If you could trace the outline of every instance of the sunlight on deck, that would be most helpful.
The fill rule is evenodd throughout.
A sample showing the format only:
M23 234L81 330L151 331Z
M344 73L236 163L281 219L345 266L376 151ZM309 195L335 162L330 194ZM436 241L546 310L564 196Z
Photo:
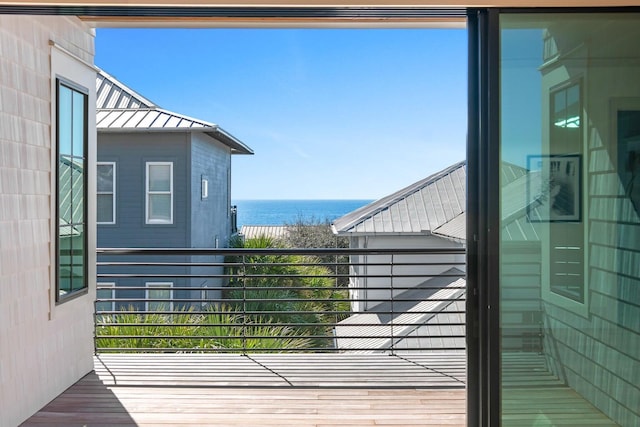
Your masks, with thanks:
M31 417L23 426L215 425L220 426L370 426L377 425L466 426L465 357L464 353L416 353L399 355L373 354L103 354L95 357L95 371L89 374ZM508 356L503 361L514 374L512 378L503 378L503 385L508 391L503 407L503 420L512 425L616 426L574 391L562 384L545 369L540 355L522 353Z

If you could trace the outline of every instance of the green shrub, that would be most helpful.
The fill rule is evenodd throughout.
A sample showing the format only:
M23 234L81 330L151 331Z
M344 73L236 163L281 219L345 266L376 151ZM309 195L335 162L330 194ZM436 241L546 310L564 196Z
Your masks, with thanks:
M243 315L234 311L229 307L223 306L219 309L211 308L205 313L193 313L193 309L180 310L173 314L156 314L140 312L128 312L100 317L101 325L96 328L96 346L101 349L134 349L155 351L160 350L174 351L178 349L195 352L210 350L232 351L253 350L303 350L312 346L311 340L299 337L293 329L282 326L272 325L270 320L257 317L251 321L243 321Z

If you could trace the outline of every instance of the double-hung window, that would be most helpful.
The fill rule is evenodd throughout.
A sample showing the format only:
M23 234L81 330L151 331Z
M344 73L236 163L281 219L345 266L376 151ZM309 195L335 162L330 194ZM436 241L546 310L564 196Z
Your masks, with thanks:
M146 282L146 302L145 307L146 311L173 311L173 282Z
M146 162L146 224L173 224L173 162Z
M115 162L97 162L97 224L115 224L116 220L116 169Z
M88 90L65 80L56 79L56 139L57 161L56 175L57 193L57 228L56 301L61 301L88 288L87 257L87 176L88 110Z

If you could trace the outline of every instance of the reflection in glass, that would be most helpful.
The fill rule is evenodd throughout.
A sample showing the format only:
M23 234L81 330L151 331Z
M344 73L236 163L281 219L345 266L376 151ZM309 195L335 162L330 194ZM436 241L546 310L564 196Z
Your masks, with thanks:
M86 260L86 235L85 231L86 213L85 207L86 191L86 169L85 146L87 142L87 133L86 124L87 106L86 95L58 81L57 130L58 164L57 172L58 220L58 234L57 239L58 263L57 267L58 277L57 283L58 293L57 300L87 287Z
M638 104L638 110L619 110L617 113L617 120L618 128L617 132L618 146L618 173L622 182L624 193L635 213L620 219L628 221L637 221L640 216L640 101Z
M58 95L58 149L60 154L72 155L72 150L71 146L72 138L71 132L72 126L72 96L71 89L65 86L60 85Z
M84 223L84 184L85 176L84 171L81 166L76 164L72 170L72 189L71 193L72 221L75 224L80 224Z
M500 255L500 304L502 425L638 425L640 414L640 310L640 217L637 209L640 187L640 77L640 14L618 14L501 14L501 152L504 169L500 201L502 209ZM562 184L568 184L570 192L562 193Z
M73 262L72 271L72 291L79 290L85 287L85 249L84 226L79 225L74 228L77 234L73 239L72 258Z
M72 101L73 105L72 110L73 117L71 130L73 134L72 153L74 157L84 157L85 133L86 120L85 117L86 112L85 103L86 95L76 91L74 91Z

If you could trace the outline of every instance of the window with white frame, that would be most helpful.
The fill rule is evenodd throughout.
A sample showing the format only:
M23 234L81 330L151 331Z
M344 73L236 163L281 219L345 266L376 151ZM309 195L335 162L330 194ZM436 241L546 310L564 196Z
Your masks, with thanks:
M100 314L107 311L115 311L115 283L110 282L108 283L97 283L97 301L95 307L96 314Z
M115 162L97 162L97 224L115 224L116 220L116 169Z
M146 224L173 224L173 162L146 162Z
M145 284L146 288L146 300L145 307L146 311L173 311L173 282L148 282Z

